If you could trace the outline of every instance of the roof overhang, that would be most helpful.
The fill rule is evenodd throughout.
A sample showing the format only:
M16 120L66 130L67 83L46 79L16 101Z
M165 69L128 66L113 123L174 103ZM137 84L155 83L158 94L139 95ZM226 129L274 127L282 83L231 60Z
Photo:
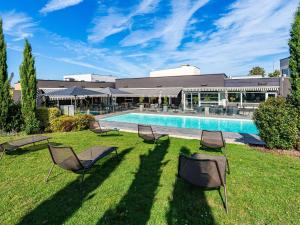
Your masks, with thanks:
M199 92L199 91L202 92L209 91L207 92L214 91L236 91L240 92L251 91L277 91L279 90L279 86L254 86L252 87L199 87L187 88L183 88L183 91L188 92L194 92L192 91Z
M51 94L52 92L64 89L68 89L66 88L47 88L43 89L39 89L42 91L42 95L49 97L50 100L63 100L80 99L84 99L88 97L106 97L108 96L102 93L99 93L99 95L94 95L96 94L90 95L82 95L78 96L64 95L57 95Z

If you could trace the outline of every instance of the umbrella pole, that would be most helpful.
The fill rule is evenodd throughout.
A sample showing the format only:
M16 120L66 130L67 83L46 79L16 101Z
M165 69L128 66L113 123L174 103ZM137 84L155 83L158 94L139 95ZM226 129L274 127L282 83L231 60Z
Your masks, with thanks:
M74 104L75 102L74 109L74 113L76 113L76 104L77 104L76 100L76 96L73 97L75 97Z

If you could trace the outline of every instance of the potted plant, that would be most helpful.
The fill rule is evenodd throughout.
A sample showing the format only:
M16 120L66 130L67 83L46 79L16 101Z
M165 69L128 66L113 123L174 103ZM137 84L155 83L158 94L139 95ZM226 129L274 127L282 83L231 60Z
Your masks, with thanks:
M163 112L167 112L168 110L168 97L165 96L163 99Z
M139 97L139 106L140 112L144 111L144 106L143 101L144 103L144 97Z

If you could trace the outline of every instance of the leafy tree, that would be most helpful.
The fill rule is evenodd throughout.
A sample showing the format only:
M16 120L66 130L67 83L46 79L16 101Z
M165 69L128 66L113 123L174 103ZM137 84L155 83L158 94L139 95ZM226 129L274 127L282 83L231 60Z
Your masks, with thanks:
M250 76L255 75L260 75L265 76L265 72L264 68L257 66L255 67L254 67L249 71L249 75L252 75Z
M291 79L290 79L292 91L292 99L294 104L299 108L300 108L300 7L298 7L298 9L295 15L294 21L290 34L289 46L290 52L290 56L289 65L291 72Z
M7 67L7 63L6 44L4 38L3 30L2 25L2 20L0 17L0 130L8 131L8 124L7 124L9 113L9 108L12 101L10 93L10 81L8 78Z
M279 70L275 70L274 72L268 74L269 77L280 77L281 74Z
M30 43L25 39L25 45L23 53L23 61L20 67L20 80L21 84L22 102L22 115L24 120L25 128L25 132L28 134L35 133L39 131L39 121L37 120L36 111L37 84L36 77L35 61L32 53L32 49Z

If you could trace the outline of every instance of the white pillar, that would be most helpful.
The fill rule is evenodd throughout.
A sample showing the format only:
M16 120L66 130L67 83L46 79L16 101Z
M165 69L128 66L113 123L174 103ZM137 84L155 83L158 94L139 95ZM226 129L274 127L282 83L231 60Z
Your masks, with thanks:
M243 94L244 93L240 92L240 107L242 107L243 103Z
M225 90L225 107L227 107L229 101L228 98L228 92L229 91Z
M185 92L182 92L182 96L183 106L183 111L185 111L186 107L186 99Z
M198 105L200 108L201 104L201 95L199 91L198 93Z
M193 93L190 93L191 105L191 109L193 109Z
M220 105L220 92L218 92L218 105Z

